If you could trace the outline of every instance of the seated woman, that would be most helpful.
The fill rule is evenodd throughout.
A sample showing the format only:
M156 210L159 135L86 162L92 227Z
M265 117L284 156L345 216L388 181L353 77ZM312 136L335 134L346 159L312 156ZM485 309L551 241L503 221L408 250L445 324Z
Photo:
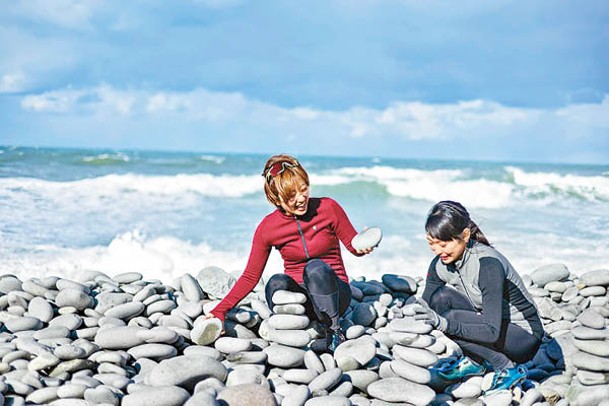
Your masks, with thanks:
M372 252L373 246L357 250L350 244L357 233L340 205L329 197L315 198L309 196L309 175L295 158L288 155L275 155L268 160L263 171L265 181L264 188L267 199L276 209L265 217L256 229L249 258L244 272L224 299L213 309L208 317L216 317L223 321L227 312L242 300L255 287L262 275L272 248L278 249L284 262L285 273L272 275L266 286L265 293L268 306L273 309L273 294L280 289L303 293L307 298L305 305L307 315L312 320L319 320L326 328L326 346L331 352L345 339L339 327L339 316L344 313L350 304L351 292L341 254L339 240L353 254L359 256Z
M478 227L470 218L468 211L459 203L451 201L441 201L433 206L428 215L425 226L428 243L435 256L430 265L426 281L420 318L424 319L459 344L465 355L453 363L440 368L439 375L449 381L475 375L482 375L491 368L495 371L492 385L486 394L513 387L526 379L527 369L521 364L533 358L541 343L545 332L533 300L515 269L503 255L493 248Z

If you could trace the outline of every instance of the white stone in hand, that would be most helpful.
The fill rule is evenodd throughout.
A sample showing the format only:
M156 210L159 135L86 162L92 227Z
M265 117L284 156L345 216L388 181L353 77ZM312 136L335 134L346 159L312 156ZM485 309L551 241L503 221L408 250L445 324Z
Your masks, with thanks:
M377 247L380 242L382 238L382 230L378 227L370 227L365 229L359 233L352 239L351 244L356 250L360 250Z

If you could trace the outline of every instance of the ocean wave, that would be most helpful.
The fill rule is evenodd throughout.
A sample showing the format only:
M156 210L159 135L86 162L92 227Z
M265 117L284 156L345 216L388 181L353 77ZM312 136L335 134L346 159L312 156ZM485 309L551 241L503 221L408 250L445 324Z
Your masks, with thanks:
M492 173L480 174L468 169L443 169L427 170L407 168L402 169L385 166L349 167L310 174L314 194L317 187L330 196L337 191L341 193L374 193L373 197L383 199L394 198L433 202L441 200L455 200L473 208L499 208L521 203L544 204L570 199L600 202L609 201L609 176L588 176L547 172L528 172L520 168L506 167ZM207 197L228 198L239 198L262 192L263 181L258 174L239 175L200 173L196 174L150 175L129 173L108 175L69 181L54 181L35 178L0 178L0 198L7 191L23 191L33 194L49 197L59 194L85 196L89 199L102 196L106 198L136 193L146 196L169 196L174 198L191 194Z
M540 198L553 197L558 198L567 197L571 197L579 199L597 201L595 200L605 201L609 200L609 177L605 176L581 176L570 174L566 174L562 175L557 173L539 172L526 172L520 168L512 167L506 167L506 171L510 174L514 183L523 193L532 198Z
M200 155L198 159L202 161L211 162L220 165L224 163L226 159L227 158L223 156L211 155Z
M81 195L91 198L102 196L106 198L127 193L141 193L146 195L165 196L177 196L192 193L204 196L215 197L240 197L260 191L262 187L260 177L243 175L238 176L201 174L194 175L182 174L170 176L160 176L129 174L122 175L113 174L109 175L72 181L52 181L33 178L0 178L0 197L2 194L2 190L23 191L50 196L58 194Z
M157 279L168 283L186 273L196 276L201 269L208 266L217 266L238 277L243 272L249 253L249 246L239 243L240 249L231 244L215 249L208 242L194 243L168 235L151 238L136 229L115 236L108 244L82 247L70 247L50 244L38 245L6 256L8 247L0 247L0 274L15 274L23 280L33 277L41 277L53 275L76 280L84 270L94 270L103 272L110 276L125 272L140 272L148 279ZM498 238L493 238L494 244L512 263L521 274L527 274L540 266L552 263L564 263L576 274L598 269L604 262L606 241L590 242L583 238L547 235L543 234L544 243L538 247L530 245L530 239L508 233L498 233ZM343 257L348 274L352 278L380 279L386 273L401 274L424 278L433 255L428 248L423 235L412 238L389 234L385 236L382 243L372 254L362 257L356 257L343 250ZM283 272L283 262L277 251L273 250L263 274L265 280L275 273Z
M118 164L127 163L131 161L130 156L124 153L120 152L114 153L103 153L95 155L90 155L82 157L81 163L88 165L114 165Z

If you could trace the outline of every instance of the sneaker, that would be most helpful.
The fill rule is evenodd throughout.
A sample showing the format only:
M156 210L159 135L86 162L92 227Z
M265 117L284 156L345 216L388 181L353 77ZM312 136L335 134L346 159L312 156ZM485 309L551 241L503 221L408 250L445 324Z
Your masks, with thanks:
M502 390L510 390L519 384L523 383L526 379L527 375L527 369L522 365L517 365L516 367L499 370L495 371L491 387L486 391L485 390L485 395L489 395L498 392Z
M332 353L334 352L339 345L346 341L346 337L340 329L335 331L332 330L328 330L327 339L328 346L328 350Z
M442 379L451 381L456 380L460 380L466 377L473 376L479 376L484 375L490 366L486 361L481 364L476 363L467 356L462 356L462 357L438 368L438 373Z
M328 329L324 338L316 339L311 342L310 345L311 350L317 353L333 353L338 346L346 340L344 335L341 330L335 331Z

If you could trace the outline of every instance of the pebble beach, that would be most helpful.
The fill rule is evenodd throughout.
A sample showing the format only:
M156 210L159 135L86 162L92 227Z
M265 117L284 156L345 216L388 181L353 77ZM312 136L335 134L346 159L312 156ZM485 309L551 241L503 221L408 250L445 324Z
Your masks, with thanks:
M413 302L423 291L423 278L397 274L384 274L379 280L356 278L351 281L353 300L341 323L348 339L331 354L314 352L309 345L320 336L321 328L304 315L304 296L284 291L277 291L273 310L264 301L264 280L227 317L222 336L218 320L204 317L230 289L238 276L211 265L194 274L186 273L168 283L146 278L141 272L128 272L112 275L96 271L82 271L78 278L68 279L56 276L24 278L9 274L0 275L0 398L5 405L221 405L527 405L609 405L608 269L591 270L575 275L562 263L541 266L522 277L536 302L548 336L533 359L527 363L528 381L513 390L484 395L492 380L492 373L458 382L444 382L434 369L462 352L458 346L440 332L413 318Z

